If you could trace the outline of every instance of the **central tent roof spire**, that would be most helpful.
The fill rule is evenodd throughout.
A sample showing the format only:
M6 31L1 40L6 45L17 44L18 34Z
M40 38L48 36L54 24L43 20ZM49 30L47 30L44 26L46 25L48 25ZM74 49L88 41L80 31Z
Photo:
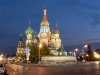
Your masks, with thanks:
M43 11L44 11L43 21L45 22L49 21L47 19L46 13L47 11L46 6Z

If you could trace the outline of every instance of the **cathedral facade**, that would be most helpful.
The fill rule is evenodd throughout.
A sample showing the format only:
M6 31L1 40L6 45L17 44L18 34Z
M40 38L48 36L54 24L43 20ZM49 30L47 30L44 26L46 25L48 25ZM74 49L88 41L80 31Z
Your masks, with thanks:
M51 51L52 49L51 54L58 55L57 51L55 51L61 47L61 39L59 37L60 32L57 26L57 24L55 28L51 33L50 28L50 23L48 21L46 13L47 15L47 10L45 7L43 11L44 11L44 13L43 18L41 23L40 24L40 30L38 34L39 35L34 34L34 31L31 27L29 22L29 27L28 28L25 32L25 33L27 37L26 42L26 46L29 44L34 43L38 43L39 42L47 45L50 49ZM35 37L32 36L36 35L35 36Z
M51 33L50 28L50 23L48 21L46 13L47 15L47 10L45 7L43 11L44 13L43 18L41 23L40 24L40 30L38 34L34 33L36 32L31 28L31 24L29 21L29 26L27 30L25 32L27 39L26 37L26 42L25 43L26 47L25 48L32 43L40 43L45 44L49 47L51 54L55 55L59 55L59 51L61 52L62 51L64 52L65 51L63 47L63 50L61 47L61 40L59 36L60 34L60 32L57 26L57 23L53 31ZM59 50L60 48L61 50ZM19 51L18 49L17 51Z

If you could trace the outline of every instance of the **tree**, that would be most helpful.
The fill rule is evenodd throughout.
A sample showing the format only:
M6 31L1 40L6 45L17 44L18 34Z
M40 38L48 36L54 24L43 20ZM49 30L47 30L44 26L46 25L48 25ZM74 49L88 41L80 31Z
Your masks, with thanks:
M50 55L50 51L47 45L43 44L42 48L40 50L40 54L41 56Z
M33 43L29 46L30 50L30 60L36 62L38 61L38 45L34 43Z
M30 60L36 62L38 62L39 58L39 44L33 43L29 46L30 50ZM51 54L50 53L50 51L47 45L43 44L41 48L40 49L40 57L47 55Z

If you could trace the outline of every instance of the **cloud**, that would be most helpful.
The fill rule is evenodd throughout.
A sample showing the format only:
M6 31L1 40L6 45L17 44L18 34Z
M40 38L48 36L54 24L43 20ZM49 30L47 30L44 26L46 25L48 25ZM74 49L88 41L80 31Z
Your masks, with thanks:
M89 15L92 19L93 20L91 24L94 25L100 25L100 14L89 14Z
M99 29L98 31L96 30L92 32L96 33L100 33Z
M79 6L82 4L83 0L62 0L59 2L59 5L66 7L64 6L72 6L70 7Z
M90 12L92 13L86 12L79 12L76 14L83 16L85 20L90 20L92 22L90 24L94 26L100 25L100 14L94 13ZM92 26L92 28L93 28L93 27Z
M95 10L99 10L100 8L99 4L95 1L95 2L92 3L92 1L87 1L89 2L84 2L82 6L89 9Z
M100 41L100 39L87 39L89 40L84 40L88 42L92 42L95 41L93 42Z
M99 15L98 11L100 8L99 2L97 1L98 2L94 1L95 2L89 1L85 1L81 4L81 8L78 12L79 15L83 16L85 20L90 20L92 22L90 24L94 26L100 25L100 13ZM91 11L91 12L90 13L90 11Z
M73 38L63 37L61 38L64 40L73 40Z
M73 14L77 13L79 15L83 16L83 17L87 22L87 20L92 22L90 24L94 26L96 26L100 24L100 13L99 15L98 11L100 8L98 0L97 3L95 0L95 2L83 0L62 0L64 1L61 0L58 5L64 7L62 8L67 8L68 6L68 9L66 9L71 11L69 11L71 15L71 12ZM75 12L72 12L73 11ZM90 13L90 11L91 11L91 12Z

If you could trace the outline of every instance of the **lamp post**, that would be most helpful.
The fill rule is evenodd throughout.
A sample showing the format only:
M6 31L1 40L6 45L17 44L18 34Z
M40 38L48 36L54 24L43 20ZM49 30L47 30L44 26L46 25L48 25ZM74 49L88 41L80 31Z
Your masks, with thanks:
M26 54L27 66L26 70L28 70L28 62L30 54L30 49L28 48L26 48Z
M88 59L86 60L89 60L89 55L88 54L86 55Z
M74 50L74 54L72 55L76 56L76 53L75 52L79 50L77 48Z
M83 52L83 58L82 62L85 62L84 55L85 51L84 53L84 48L88 47L86 46L88 45L84 45L82 50Z
M41 42L39 45L39 60L38 64L40 65L40 49L42 46Z
M95 56L98 60L97 64L99 64L99 69L100 67L100 55L95 52L94 51Z

